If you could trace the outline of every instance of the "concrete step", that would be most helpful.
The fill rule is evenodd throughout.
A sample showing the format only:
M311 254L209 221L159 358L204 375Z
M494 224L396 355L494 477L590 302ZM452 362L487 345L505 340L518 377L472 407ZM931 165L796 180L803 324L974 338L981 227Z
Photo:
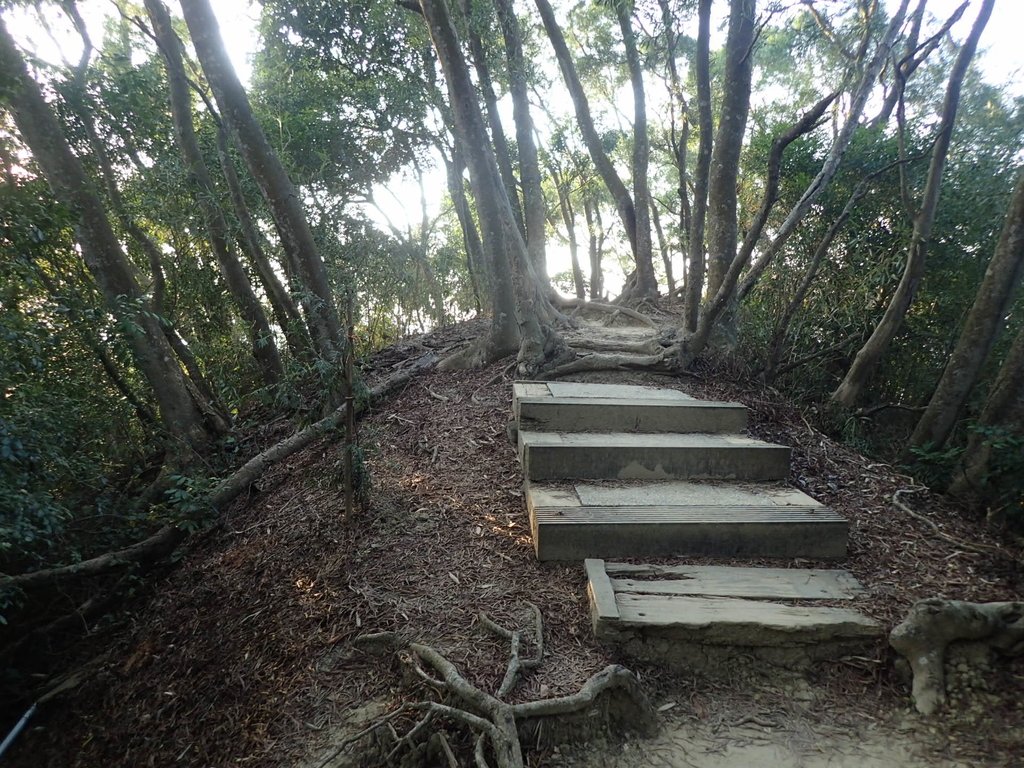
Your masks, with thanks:
M679 391L636 386L588 384L565 382L538 383L534 382L516 382L513 386L513 413L520 430L535 431L616 432L739 433L747 426L747 409L739 403L697 400Z
M767 443L741 435L723 434L677 434L613 432L609 433L584 433L540 432L519 430L518 437L520 457L527 480L610 479L662 480L689 479L779 480L788 476L790 452L788 447Z
M848 522L836 513L796 489L775 485L759 486L681 482L614 484L585 483L557 486L528 483L525 493L536 554L539 560L576 560L596 558L695 556L836 559L846 555Z
M786 666L799 666L826 658L837 658L877 642L884 630L878 622L853 609L816 605L822 599L850 599L860 587L847 572L791 569L737 569L717 568L712 574L690 567L688 579L649 580L612 578L604 560L590 559L585 562L594 630L597 638L620 645L627 655L683 669L708 669L741 657ZM643 574L645 566L614 564L610 570L615 576ZM754 598L768 596L789 601L789 605Z

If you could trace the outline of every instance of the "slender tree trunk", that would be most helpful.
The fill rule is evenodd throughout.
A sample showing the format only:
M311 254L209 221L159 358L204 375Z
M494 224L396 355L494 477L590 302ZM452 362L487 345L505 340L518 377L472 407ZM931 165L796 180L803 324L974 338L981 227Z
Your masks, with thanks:
M685 287L685 257L689 250L689 236L692 218L688 189L688 150L690 129L687 113L687 104L682 92L681 82L676 61L676 49L679 38L674 29L674 17L668 0L659 0L666 41L666 59L670 84L670 145L678 179L680 250L684 257L684 291ZM666 273L669 285L669 296L675 295L676 291L671 266L671 257L662 245L662 255L666 262ZM656 205L652 209L652 216L660 243L665 242ZM682 122L677 127L677 120Z
M947 86L939 129L932 151L932 157L923 195L921 210L916 218L903 276L882 318L867 341L857 354L854 361L843 380L832 395L833 402L853 408L900 327L913 300L918 286L924 274L927 247L937 210L942 178L958 107L962 82L976 49L978 40L991 14L994 0L983 0L980 12L954 63Z
M311 304L311 318L317 350L326 361L340 364L344 347L343 335L326 270L304 211L300 196L253 114L246 94L227 56L217 22L208 0L182 0L181 6L199 61L216 99L222 118L235 134L244 160L258 184L271 211L283 246L295 263L305 287L316 298ZM342 394L334 393L331 398L337 399Z
M1024 326L1015 338L1005 358L993 383L976 425L981 429L972 433L961 459L959 470L948 491L952 495L976 501L984 497L992 456L992 447L989 437L981 431L1015 426L1019 430L1024 417Z
M278 278L262 246L261 239L247 205L229 148L229 140L226 129L221 124L218 131L218 154L231 199L233 208L240 230L240 244L254 267L270 303L276 321L282 330L291 353L301 359L309 350L309 341L303 332L303 320L297 306L285 287Z
M965 404L975 385L1002 326L1016 290L1024 273L1024 171L1018 177L1013 197L1008 208L999 242L976 294L957 343L934 392L909 441L911 447L931 446L940 448L946 443Z
M461 0L461 7L466 20L471 57L484 101L484 115L491 134L491 139L497 165L518 227L523 238L527 238L527 230L511 158L511 154L498 109L498 101L495 91L485 48L477 28L477 14L483 7L483 0Z
M601 299L603 294L602 249L604 235L597 204L588 198L584 198L584 210L589 238L588 248L590 271L590 299L595 300Z
M529 101L529 92L521 29L511 0L494 0L504 39L508 69L510 94L512 98L523 200L527 250L535 271L546 288L549 283L546 256L546 206L541 186L542 177Z
M578 241L576 233L575 219L576 215L571 202L570 191L564 178L558 171L552 167L551 171L556 190L562 220L566 228L575 293L578 300L586 300L586 287L578 256Z
M231 245L229 230L219 203L217 191L195 134L189 86L181 54L180 41L172 29L170 15L162 0L145 0L145 5L167 67L171 109L177 142L194 187L194 196L204 219L210 244L236 308L248 331L253 354L267 386L276 386L283 376L283 368L268 320L247 276Z
M666 279L668 290L668 295L671 296L675 294L675 281L673 271L672 258L672 254L664 234L656 201L652 197L651 202L651 218L657 237L660 251L666 275Z
M186 462L188 450L203 450L210 440L201 412L193 400L157 320L138 285L97 193L88 179L79 160L72 152L59 123L27 69L26 65L0 16L0 70L6 73L4 95L16 125L58 199L73 213L76 235L86 263L114 315L128 318L140 331L127 334L137 364L154 391L163 427L175 443L173 450Z
M736 255L738 239L737 207L738 203L737 186L740 157L749 109L755 36L756 8L755 0L732 0L725 58L725 83L711 162L708 196L708 271L707 292L709 297L714 297L722 286L726 274Z
M634 295L639 298L658 296L658 287L653 265L653 253L650 214L650 196L648 170L650 153L643 72L632 24L632 3L616 2L614 6L623 39L633 95L634 110L632 171L633 179L633 198L636 229L634 248L637 277Z
M97 132L91 105L87 104L79 112L79 117L99 166L111 211L135 244L140 248L148 263L151 283L148 287L151 311L156 317L170 346L185 369L188 379L186 383L196 402L197 407L203 412L209 424L217 434L224 434L230 431L230 419L214 393L195 357L168 314L165 302L166 282L162 255L156 243L129 213L117 185L113 166L105 145ZM129 260L129 267L135 272L135 266Z
M684 298L684 330L691 333L696 331L705 278L705 232L709 176L712 151L713 125L710 78L710 26L711 0L700 0L698 8L698 32L695 62L695 76L697 88L698 122L698 151L694 179L694 198L689 239L689 261Z
M451 160L445 157L447 184L460 225L467 257L467 268L473 282L478 312L483 309L479 293L479 284L483 283L484 292L488 299L488 308L492 308L492 315L495 320L500 316L507 318L509 322L514 322L514 301L510 291L501 296L508 303L500 308L493 303L495 297L492 282L491 266L485 257L478 229L473 217L465 191L463 176L464 163L457 148Z
M548 36L552 44L565 82L571 97L581 134L599 175L607 188L615 204L635 257L637 251L637 232L636 213L633 200L604 150L602 140L594 125L588 100L580 80L564 37L548 0L535 0Z

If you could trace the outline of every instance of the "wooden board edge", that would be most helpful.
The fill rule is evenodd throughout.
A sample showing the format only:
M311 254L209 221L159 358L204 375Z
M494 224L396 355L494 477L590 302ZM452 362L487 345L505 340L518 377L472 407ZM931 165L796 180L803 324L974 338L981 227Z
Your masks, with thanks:
M595 634L603 622L618 621L619 613L611 583L605 571L603 560L588 558L583 562L588 579L587 591L592 613Z

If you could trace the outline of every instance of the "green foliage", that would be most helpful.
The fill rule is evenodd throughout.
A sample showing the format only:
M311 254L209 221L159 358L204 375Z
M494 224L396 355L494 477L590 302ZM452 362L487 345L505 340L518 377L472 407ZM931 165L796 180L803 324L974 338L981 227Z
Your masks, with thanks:
M985 480L987 494L991 507L1004 510L1007 519L1014 527L1024 529L1024 431L1000 427L984 427L975 424L970 430L980 436L991 451L988 474Z
M171 521L179 527L190 532L195 532L205 527L211 520L215 513L208 500L211 484L210 478L182 475L171 475L171 487L165 494L165 500Z

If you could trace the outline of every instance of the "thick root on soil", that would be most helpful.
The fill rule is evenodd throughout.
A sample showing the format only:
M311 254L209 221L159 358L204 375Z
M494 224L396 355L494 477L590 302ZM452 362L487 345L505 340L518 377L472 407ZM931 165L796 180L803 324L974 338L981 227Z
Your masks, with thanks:
M595 708L606 716L601 721L613 720L627 727L649 733L655 722L655 714L636 676L624 667L611 665L591 677L576 694L516 704L504 701L518 683L523 672L539 667L544 655L542 618L539 609L531 603L532 625L527 632L506 629L481 613L481 625L491 633L510 642L510 657L505 676L496 694L492 695L470 683L444 655L430 645L407 641L390 632L357 637L356 646L366 651L394 651L414 678L438 693L443 701L429 700L408 704L381 718L369 728L342 743L322 765L330 764L343 750L374 731L391 727L401 717L418 712L420 716L404 735L394 734L393 744L387 754L386 764L404 764L403 759L422 747L430 737L427 730L441 721L468 729L473 735L473 760L477 768L524 768L521 738L535 735L540 727L550 728L552 718L590 720ZM528 659L520 655L524 634L530 639L534 651Z
M911 609L908 615L892 632L889 639L891 646L908 660L913 673L912 694L917 710L924 714L932 714L942 706L946 699L944 666L947 646L956 641L980 641L1008 655L1024 654L1024 602L976 603L933 598L917 602Z
M542 381L553 380L568 375L583 372L636 369L656 371L661 370L669 371L670 369L666 364L667 354L663 351L652 355L642 356L623 354L597 354L581 357L554 368L538 374L536 378Z

